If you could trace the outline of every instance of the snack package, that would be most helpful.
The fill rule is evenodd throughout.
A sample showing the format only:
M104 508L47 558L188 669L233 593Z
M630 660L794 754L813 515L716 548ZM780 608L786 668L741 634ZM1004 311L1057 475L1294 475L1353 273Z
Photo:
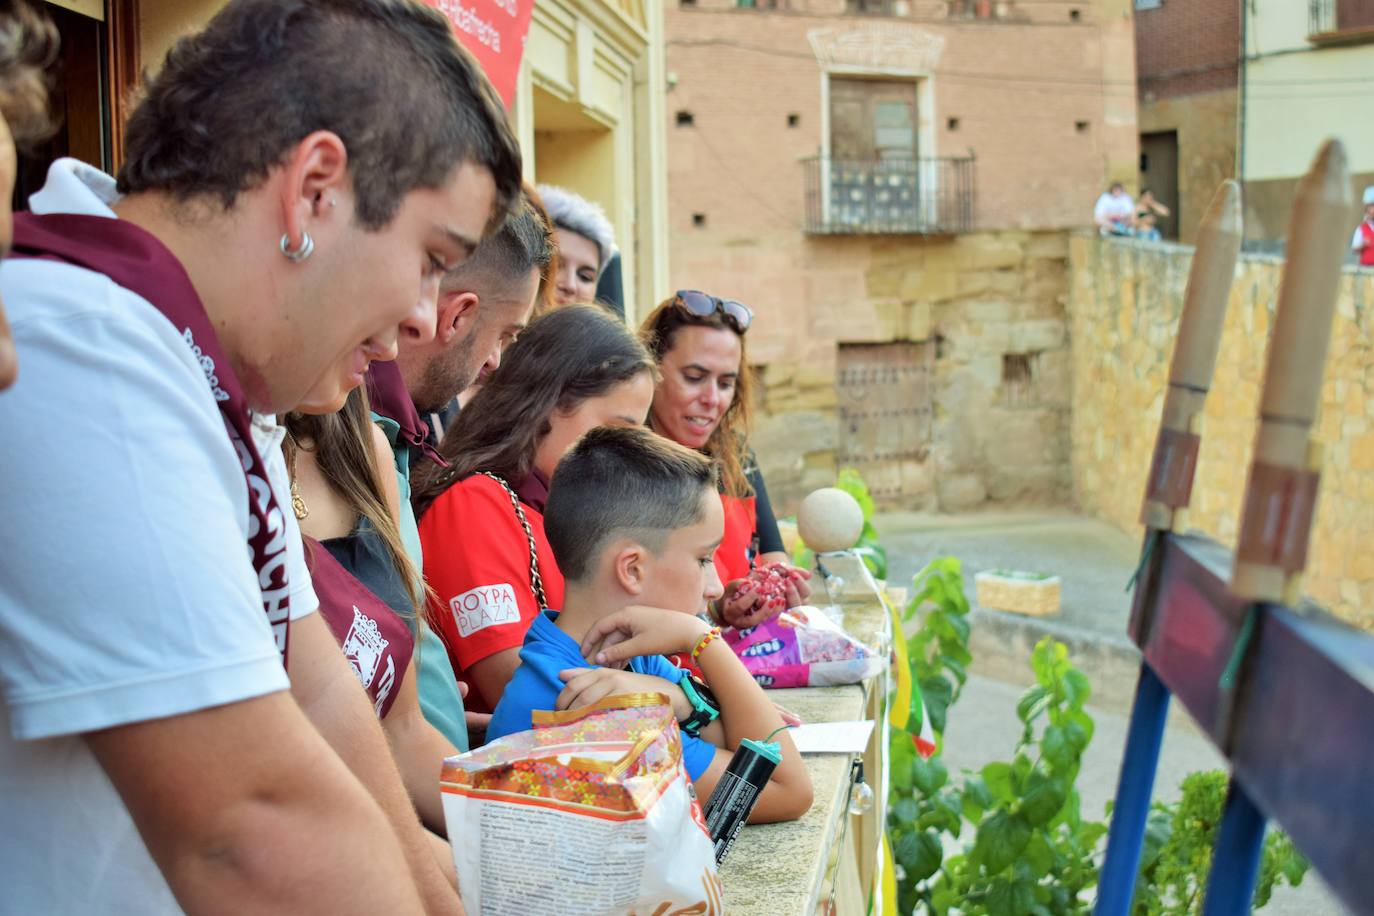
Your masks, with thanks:
M667 913L723 914L713 847L682 759L681 736L668 699L658 693L611 696L587 708L561 713L535 712L533 730L509 735L471 752L445 761L441 779L444 809L463 903L469 916L611 915L656 916Z
M766 688L814 687L858 683L882 670L885 660L872 649L846 633L824 613L813 607L797 607L782 612L775 618L757 626L743 630L727 629L722 635L758 683Z

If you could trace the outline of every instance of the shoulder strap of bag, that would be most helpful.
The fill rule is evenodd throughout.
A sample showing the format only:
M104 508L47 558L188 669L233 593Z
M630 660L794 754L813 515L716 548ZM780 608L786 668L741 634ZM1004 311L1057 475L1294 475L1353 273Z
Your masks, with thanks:
M529 550L531 590L541 611L548 607L538 566L537 549L530 524L516 493L502 477L487 471L476 472L493 480L504 490L511 501L515 513L526 536Z

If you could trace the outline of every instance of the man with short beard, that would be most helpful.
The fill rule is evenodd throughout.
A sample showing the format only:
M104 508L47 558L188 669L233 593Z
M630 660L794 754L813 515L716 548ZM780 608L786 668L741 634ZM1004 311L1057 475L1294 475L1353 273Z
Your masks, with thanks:
M440 287L434 339L425 341L417 335L402 337L397 363L375 365L368 375L374 418L392 443L400 496L402 539L417 569L424 566L415 517L410 504L410 468L423 454L440 461L427 444L428 432L420 418L438 414L456 395L499 366L502 350L523 330L554 252L550 226L531 202L528 189L500 231L487 238L467 261L445 275ZM482 731L489 716L464 713L456 677L442 642L422 619L417 684L421 707L427 720L461 749L469 748L468 724Z

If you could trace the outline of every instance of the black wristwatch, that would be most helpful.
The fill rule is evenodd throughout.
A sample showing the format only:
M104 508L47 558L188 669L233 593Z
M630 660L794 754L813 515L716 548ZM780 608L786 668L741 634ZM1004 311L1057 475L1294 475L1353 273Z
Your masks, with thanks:
M692 715L680 723L681 731L693 737L699 737L701 729L719 717L720 713L720 705L708 685L689 671L683 670L680 675L679 684L693 709Z

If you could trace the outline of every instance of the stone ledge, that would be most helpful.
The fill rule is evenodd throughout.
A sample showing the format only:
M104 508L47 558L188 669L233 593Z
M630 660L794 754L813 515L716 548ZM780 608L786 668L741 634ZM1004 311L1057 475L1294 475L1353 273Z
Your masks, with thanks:
M745 826L721 869L724 911L732 916L809 916L815 909L833 844L839 840L845 814L852 757L847 754L806 755L804 759L813 784L815 800L808 814L796 822ZM847 721L862 718L864 702L860 686L832 688L809 688L768 691L775 702L798 713L805 722Z
M732 916L813 916L832 895L832 881L838 891L843 858L853 866L857 850L876 849L876 842L859 843L862 819L847 814L852 762L856 754L805 754L804 759L813 784L814 800L810 811L798 821L744 827L719 873L724 887L724 911ZM887 678L885 672L861 685L768 691L771 698L811 723L859 720L871 714L871 691L879 691L878 716L886 716ZM887 611L868 588L856 556L826 556L826 568L844 580L843 589L833 596L844 607L844 627L852 636L872 645L878 632L888 632L890 625ZM879 760L866 759L866 780L876 793L886 782L881 771L885 766L885 747L879 747ZM825 591L818 586L813 600L825 602ZM853 903L842 892L835 897ZM858 863L861 875L866 864ZM837 912L849 912L841 905Z

